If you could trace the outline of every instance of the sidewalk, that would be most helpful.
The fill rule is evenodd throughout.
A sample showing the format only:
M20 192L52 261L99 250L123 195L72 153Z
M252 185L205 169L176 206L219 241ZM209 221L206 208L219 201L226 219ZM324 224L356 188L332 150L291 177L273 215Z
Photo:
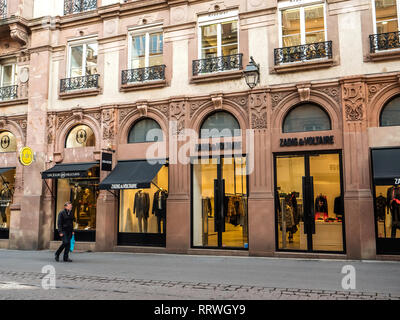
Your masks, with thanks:
M400 262L285 259L249 257L228 257L116 253L71 253L72 263L55 262L51 251L18 251L0 250L0 299L12 298L17 299L44 299L67 298L70 291L72 298L79 299L283 299L387 299L400 297ZM42 268L45 264L55 266L57 290L43 290L40 285L43 277ZM356 290L344 290L341 285L344 276L341 272L344 265L353 265L356 271Z

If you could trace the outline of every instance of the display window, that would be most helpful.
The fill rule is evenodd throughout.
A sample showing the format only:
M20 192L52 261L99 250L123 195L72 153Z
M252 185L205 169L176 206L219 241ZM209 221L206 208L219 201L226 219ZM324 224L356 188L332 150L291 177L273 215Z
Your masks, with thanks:
M248 249L248 188L246 166L246 157L218 157L220 158L194 159L192 165L192 247L220 248L235 248Z
M153 180L149 188L121 190L120 195L119 233L129 233L166 234L166 228L167 203L168 193L168 167L163 166Z
M10 220L11 216L10 207L13 201L13 197L15 188L15 178L16 172L15 168L0 168L0 239L8 239L9 235L10 224Z
M331 153L287 154L275 156L276 188L275 192L277 243L278 249L283 250L318 251L344 252L344 210L342 190L341 156L339 152Z
M97 200L99 193L99 166L95 166L88 170L85 176L73 178L59 178L56 180L57 190L56 212L55 223L55 230L57 226L58 213L64 209L64 202L71 201L72 205L72 209L74 216L74 229L77 241L95 241L96 219L96 214ZM55 240L59 240L58 232L55 232Z

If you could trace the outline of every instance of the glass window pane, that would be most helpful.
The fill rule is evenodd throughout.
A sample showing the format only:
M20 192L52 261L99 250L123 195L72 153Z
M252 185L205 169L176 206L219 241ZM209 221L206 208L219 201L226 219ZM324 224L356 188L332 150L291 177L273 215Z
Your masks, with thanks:
M150 34L150 38L149 59L149 66L162 65L163 63L163 34L161 33L153 33L155 34Z
M137 122L132 128L129 134L128 143L156 142L163 141L163 134L161 128L157 122L151 119L144 119Z
M304 9L305 17L306 43L312 43L325 41L324 28L324 8L323 4L318 6L307 7Z
M298 8L296 9L291 9L282 11L282 37L283 37L282 41L285 46L292 46L301 44L300 27L300 9Z
M400 205L395 202L397 201L392 201L394 198L400 200L400 186L395 186L397 187L387 185L389 186L376 186L375 193L376 196L375 201L375 206L376 210L375 215L377 226L378 238L385 238L400 239Z
M240 128L239 124L235 118L230 114L226 112L216 112L205 120L201 128L200 136L201 138L220 137L227 137L236 136L240 135Z
M66 142L66 148L67 148L90 147L95 146L95 136L91 128L85 125L78 125L72 129L68 135Z
M217 55L217 35L218 25L216 24L212 24L214 25L209 25L201 27L202 37L202 58L206 58L213 57Z
M396 0L375 0L375 8L376 18L378 33L393 32L398 31L398 24L397 9Z
M13 85L13 67L12 65L8 65L3 67L2 82L2 86L4 87Z
M315 105L309 104L304 104L299 106L298 106L291 110L286 117L284 122L283 131L284 133L299 132L314 131L331 130L331 126L329 116L319 107Z
M79 45L81 46L75 46L71 48L71 63L70 76L73 77L77 77L82 76L83 56L83 45Z
M381 116L381 121L380 125L383 126L400 126L400 97L396 97L396 98L392 100L388 103L386 105L383 109Z
M234 55L238 53L238 48L236 43L235 45L231 45L225 46L222 47L222 56Z
M95 44L88 44L86 50L86 75L90 75L97 74L97 66L98 48L97 43L93 43Z
M223 23L221 25L221 37L222 45L233 44L237 44L238 40L238 36L237 21L231 21L233 22L229 22Z
M132 64L132 69L145 67L145 46L146 40L145 42L146 36L144 35L139 35L141 36L136 36L132 37L132 56L131 60Z

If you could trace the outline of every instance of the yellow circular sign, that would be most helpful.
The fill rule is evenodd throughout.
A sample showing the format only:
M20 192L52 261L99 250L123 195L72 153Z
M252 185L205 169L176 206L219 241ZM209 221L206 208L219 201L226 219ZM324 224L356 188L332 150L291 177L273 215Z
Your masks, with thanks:
M34 160L34 154L32 149L28 147L25 147L21 149L20 153L19 160L22 165L27 166L31 165Z

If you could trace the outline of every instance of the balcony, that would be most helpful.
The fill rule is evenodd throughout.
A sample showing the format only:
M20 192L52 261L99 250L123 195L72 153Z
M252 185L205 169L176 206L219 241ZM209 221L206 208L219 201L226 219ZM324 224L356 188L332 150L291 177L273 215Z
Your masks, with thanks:
M64 15L73 14L88 11L97 9L97 0L64 0Z
M0 0L0 18L2 19L6 19L7 17L7 0Z
M1 102L18 99L18 85L11 85L13 86L0 87L0 100Z
M157 65L149 67L142 68L138 68L127 70L123 70L121 76L121 91L127 91L141 89L162 87L166 85L165 73L166 65Z
M213 73L226 71L237 70L242 69L242 60L243 54L234 54L236 55L223 56L204 59L194 60L192 64L193 68L193 76L197 76L201 74Z
M387 32L389 33L374 34L369 36L370 44L370 53L374 53L385 50L397 49L400 48L400 43L399 38L400 32Z
M79 77L68 78L60 80L60 98L72 98L99 94L100 91L99 86L99 77L98 73L93 75L90 75Z

